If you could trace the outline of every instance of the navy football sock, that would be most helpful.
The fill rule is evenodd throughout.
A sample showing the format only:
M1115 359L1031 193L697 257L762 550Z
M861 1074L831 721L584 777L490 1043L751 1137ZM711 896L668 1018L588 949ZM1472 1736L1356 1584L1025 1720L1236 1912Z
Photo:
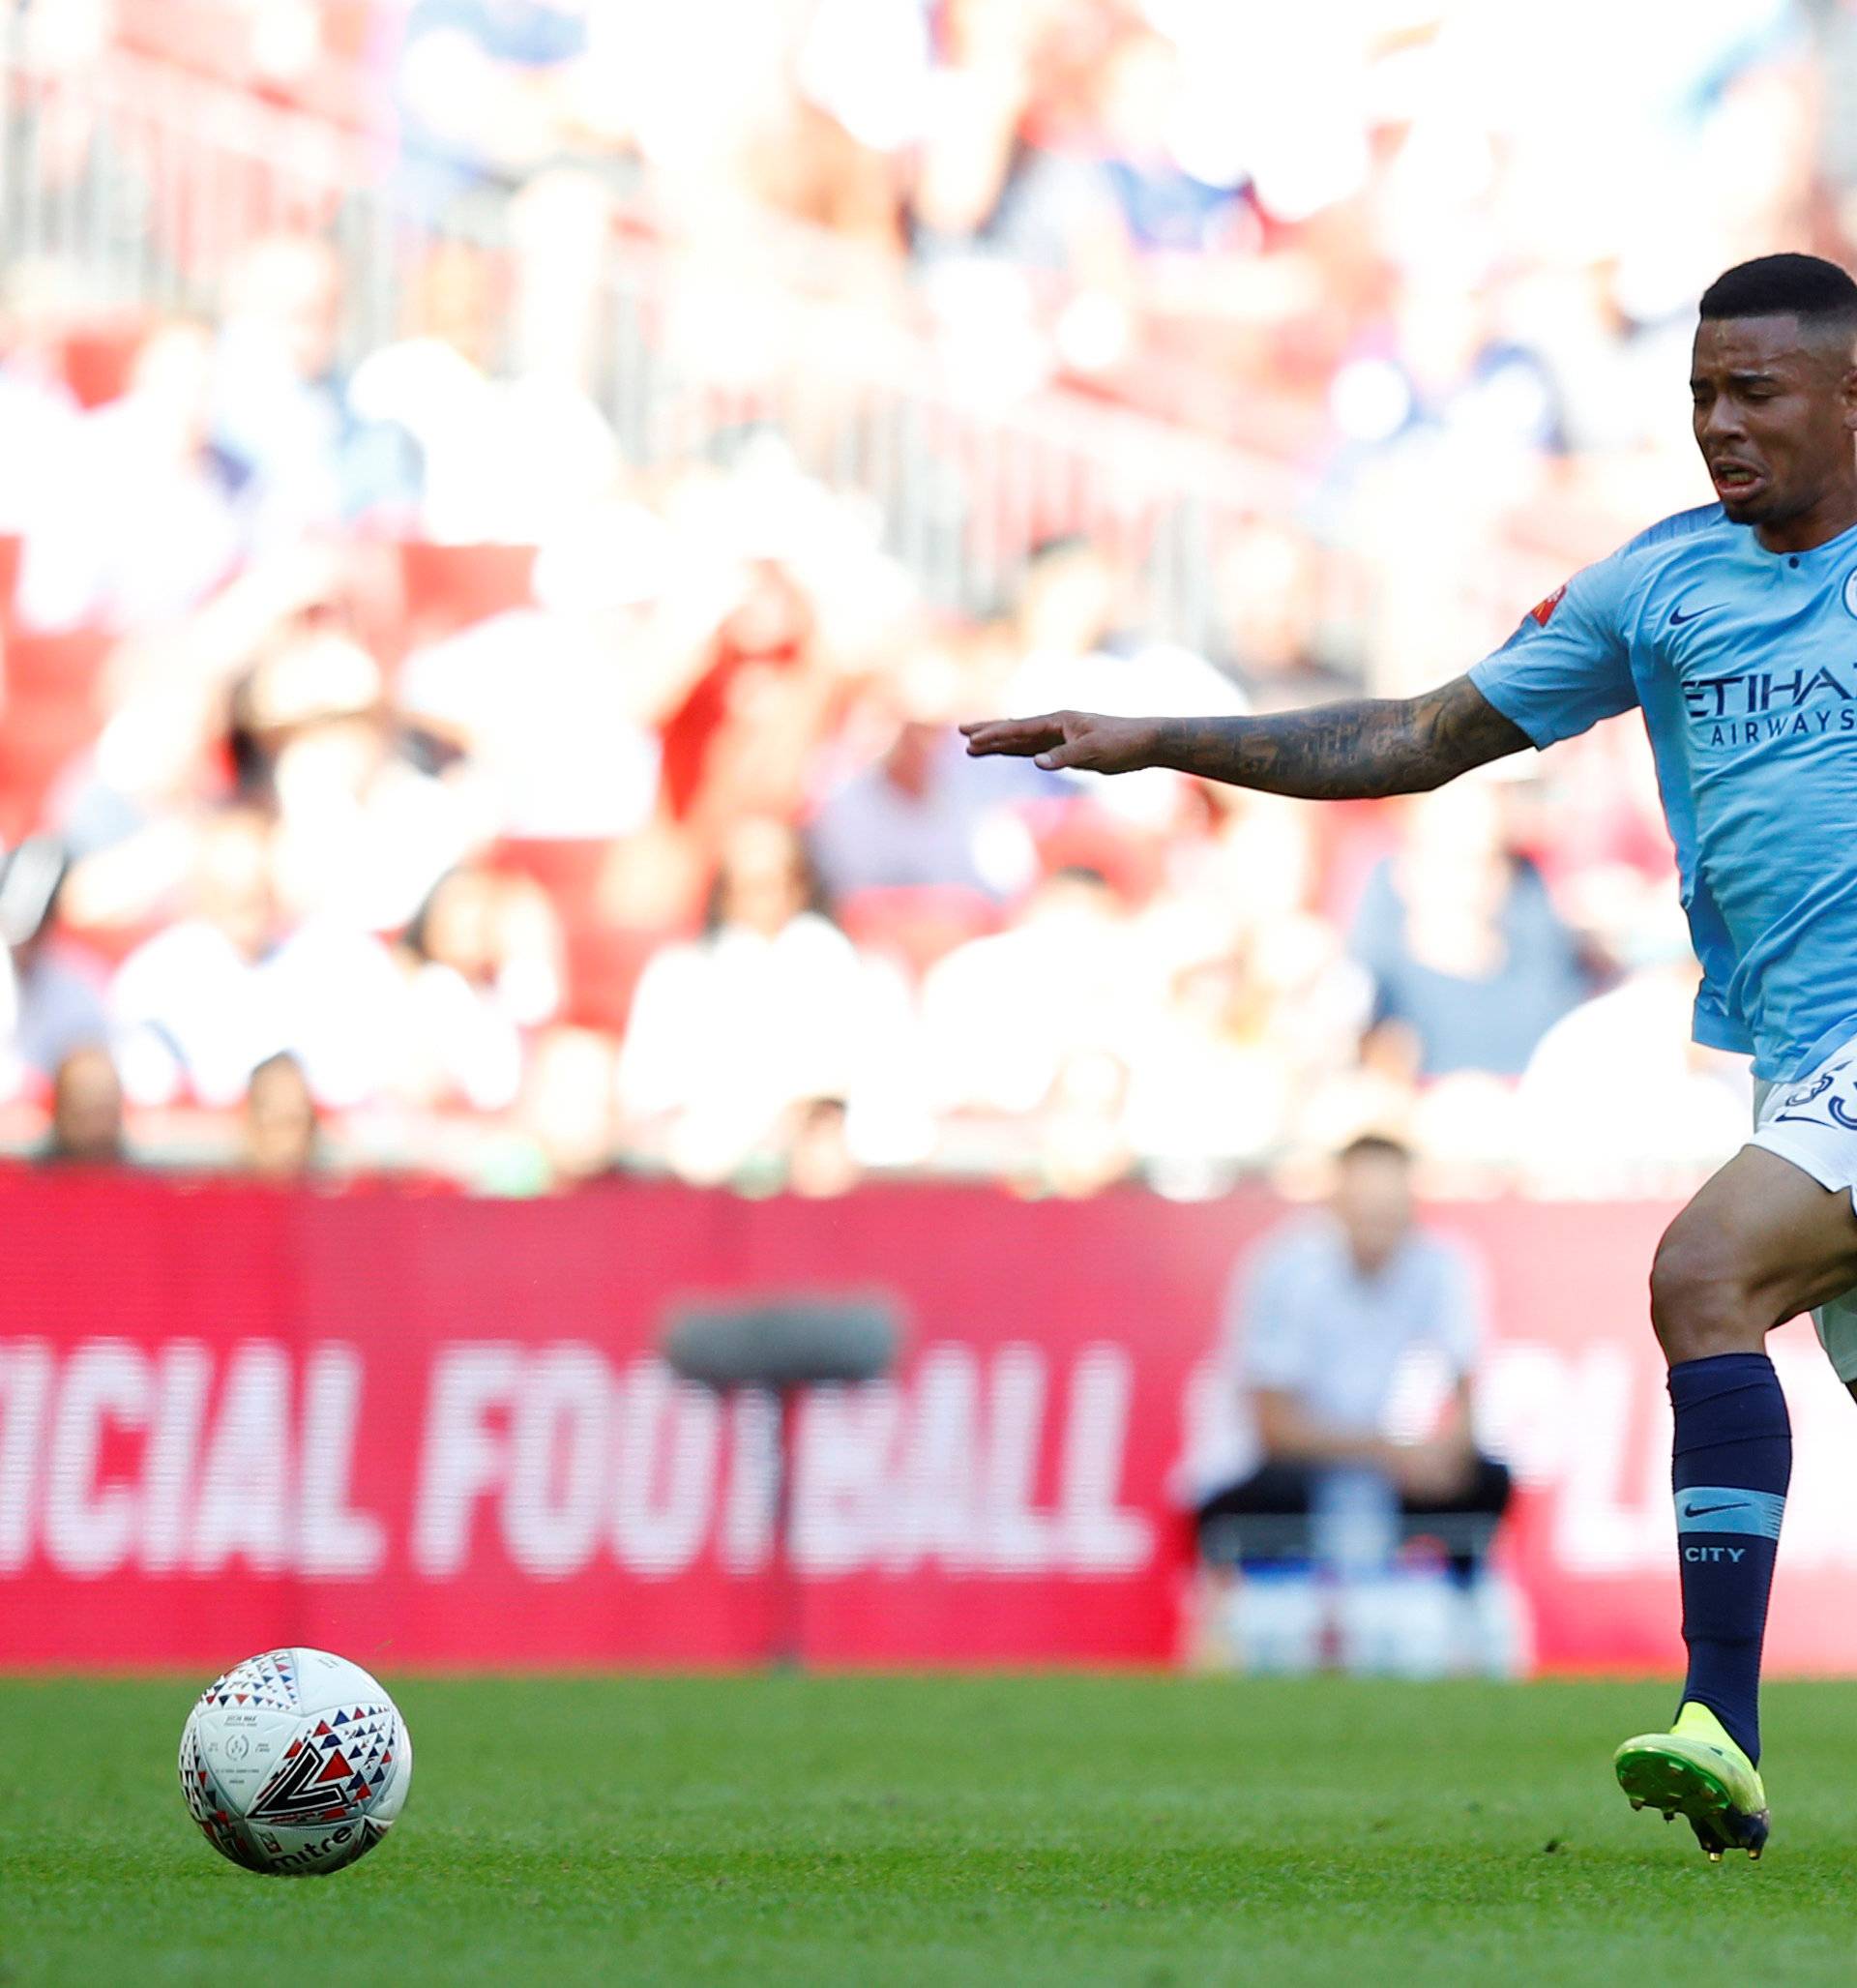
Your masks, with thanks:
M1708 1706L1753 1761L1758 1762L1758 1679L1768 1602L1791 1463L1791 1435L1785 1403L1772 1363L1764 1353L1731 1353L1678 1363L1669 1370L1668 1384L1675 1418L1672 1467L1688 1675L1682 1697Z

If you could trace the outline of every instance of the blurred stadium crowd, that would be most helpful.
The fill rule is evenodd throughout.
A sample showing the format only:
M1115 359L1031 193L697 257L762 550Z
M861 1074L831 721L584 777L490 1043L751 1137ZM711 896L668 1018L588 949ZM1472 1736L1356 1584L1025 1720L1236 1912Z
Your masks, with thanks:
M688 0L670 11L627 1L44 0L15 13L1 204L11 249L0 353L0 1136L13 1150L336 1175L395 1168L518 1194L627 1170L827 1195L879 1172L971 1172L1069 1195L1138 1178L1182 1195L1304 1162L1367 1128L1408 1137L1440 1183L1601 1194L1679 1186L1743 1136L1746 1080L1685 1039L1693 976L1645 757L1628 726L1401 805L1312 809L1151 774L1105 786L962 756L955 720L1004 709L1267 709L1456 673L1558 577L1654 516L1695 500L1682 387L1695 293L1725 262L1783 244L1850 254L1857 8L1744 0L1532 7L1361 0L1282 11L1216 0ZM1200 550L1209 612L1185 630L1139 532L1096 529L1088 507L1032 503L987 598L925 583L926 542L821 457L836 368L903 331L961 406L1077 422L1110 402L1241 450L1259 501ZM374 142L400 233L390 324L342 208L310 226L231 228L206 276L197 244L160 236L160 172L83 112L110 61L148 60ZM643 447L607 363L591 272L646 241L679 270L656 338L712 379L779 345L809 420L775 419L751 395ZM133 310L41 221L61 189L147 278Z

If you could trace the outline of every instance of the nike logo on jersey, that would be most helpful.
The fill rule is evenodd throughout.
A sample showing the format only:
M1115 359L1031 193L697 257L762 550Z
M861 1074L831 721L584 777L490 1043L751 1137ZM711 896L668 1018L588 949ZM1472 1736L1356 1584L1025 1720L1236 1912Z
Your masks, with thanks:
M1684 1518L1695 1518L1723 1511L1746 1509L1745 1505L1738 1500L1705 1506L1691 1504L1685 1508L1683 1514Z
M1686 614L1681 610L1680 607L1673 608L1669 619L1671 626L1682 625L1713 610L1718 604L1712 604L1704 608L1697 609Z

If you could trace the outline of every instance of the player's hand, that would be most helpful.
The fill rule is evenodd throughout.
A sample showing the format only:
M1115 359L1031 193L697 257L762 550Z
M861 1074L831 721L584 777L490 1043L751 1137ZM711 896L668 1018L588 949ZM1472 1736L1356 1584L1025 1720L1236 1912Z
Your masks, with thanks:
M1158 727L1156 720L1121 718L1065 711L1023 719L970 722L960 726L970 757L1006 756L1034 757L1036 765L1047 769L1067 768L1111 774L1142 769L1157 764Z
M1389 1460L1391 1473L1400 1494L1415 1502L1454 1499L1467 1488L1474 1461L1472 1453L1460 1442L1446 1439L1414 1444L1393 1446Z

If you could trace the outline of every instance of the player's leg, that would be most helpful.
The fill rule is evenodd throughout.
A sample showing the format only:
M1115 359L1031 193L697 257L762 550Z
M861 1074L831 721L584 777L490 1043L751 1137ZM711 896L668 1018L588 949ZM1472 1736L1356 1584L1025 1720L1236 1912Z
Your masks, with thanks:
M1849 1291L1813 1309L1813 1322L1822 1348L1836 1374L1853 1397L1857 1400L1857 1291Z
M1194 1512L1198 1564L1195 1647L1199 1663L1207 1668L1312 1669L1320 1663L1321 1614L1306 1573L1313 1480L1308 1467L1286 1462L1265 1463L1251 1475L1207 1498Z
M1307 1521L1312 1504L1312 1478L1309 1468L1294 1463L1266 1462L1249 1476L1205 1498L1194 1513L1195 1528L1202 1554L1213 1559L1235 1559L1243 1547L1246 1520L1269 1522L1262 1529L1265 1537L1281 1537L1287 1528L1285 1522Z
M1857 1217L1847 1188L1825 1186L1796 1161L1752 1144L1711 1179L1672 1224L1660 1247L1652 1275L1653 1320L1667 1360L1674 1420L1673 1472L1688 1674L1675 1731L1628 1741L1617 1757L1618 1779L1635 1800L1686 1814L1712 1856L1727 1846L1758 1851L1765 1838L1765 1799L1759 1784L1757 1698L1761 1647L1792 1450L1784 1402L1763 1343L1770 1328L1857 1284Z

